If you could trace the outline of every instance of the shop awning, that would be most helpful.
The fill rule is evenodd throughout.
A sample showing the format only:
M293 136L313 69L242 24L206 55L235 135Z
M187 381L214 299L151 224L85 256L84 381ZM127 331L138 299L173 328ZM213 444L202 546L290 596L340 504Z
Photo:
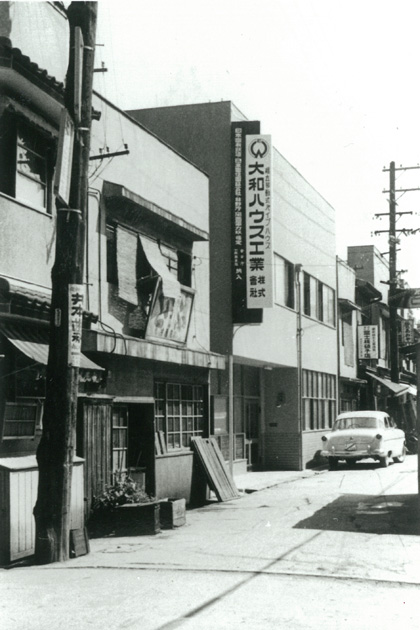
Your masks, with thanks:
M417 397L417 389L416 387L412 385L408 385L407 388L399 393L395 394L396 396L400 396L404 394L408 394L414 397Z
M145 255L150 265L155 272L162 280L162 292L165 297L172 298L179 298L181 295L181 289L180 284L169 270L157 242L143 235L139 235L139 239Z
M345 298L338 298L339 305L341 309L343 312L347 312L355 310L361 311L361 308L356 304L350 300Z
M23 326L10 326L1 326L0 332L5 335L8 340L22 353L33 361L42 365L47 365L48 361L48 352L49 348L48 343L44 342L47 335L46 331L25 330ZM95 363L81 352L80 361L80 368L85 370L96 371L105 371L105 369Z
M393 383L390 379L377 376L376 374L371 373L367 373L367 375L377 381L382 385L388 388L394 395L398 396L408 392L409 385L405 383Z

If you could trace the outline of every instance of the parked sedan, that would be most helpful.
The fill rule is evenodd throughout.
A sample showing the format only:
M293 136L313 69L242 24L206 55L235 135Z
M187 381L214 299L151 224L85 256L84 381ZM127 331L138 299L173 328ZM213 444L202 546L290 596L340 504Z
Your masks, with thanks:
M372 458L380 462L381 467L387 467L391 458L396 462L403 462L406 456L405 435L403 431L397 428L393 420L387 413L380 411L355 411L340 414L335 421L331 432L322 436L323 446L321 453L324 457L328 457L330 470L336 469L339 460L345 460L350 466L363 459Z

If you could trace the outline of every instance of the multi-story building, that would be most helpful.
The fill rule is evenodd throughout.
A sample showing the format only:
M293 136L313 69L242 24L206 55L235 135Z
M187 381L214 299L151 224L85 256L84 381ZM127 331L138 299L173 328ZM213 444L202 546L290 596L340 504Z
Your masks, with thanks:
M97 93L93 105L102 117L93 123L85 265L85 294L76 442L77 452L85 461L85 506L119 473L130 470L154 496L191 498L193 459L189 438L209 435L209 372L225 369L225 358L209 350L209 176ZM53 3L16 3L12 12L5 2L0 61L2 142L0 152L0 321L1 359L0 458L35 453L42 428L51 298L51 271L55 256L56 212L53 184L67 60L68 25L64 12ZM30 18L48 26L45 37L28 27ZM47 40L54 23L54 41ZM123 149L123 156L106 155Z
M226 356L233 356L233 375L219 373L211 382L211 393L216 411L213 418L213 432L227 443L229 401L233 407L233 423L236 436L246 435L246 465L268 469L299 469L313 464L320 448L319 433L331 424L336 412L337 370L335 225L335 211L277 150L273 150L271 190L273 229L272 234L274 299L272 308L256 309L245 309L236 290L237 257L242 256L234 242L240 226L235 208L238 187L235 137L260 133L260 123L248 121L232 102L222 102L138 110L128 112L210 175L210 342L212 350ZM236 452L237 461L244 455Z

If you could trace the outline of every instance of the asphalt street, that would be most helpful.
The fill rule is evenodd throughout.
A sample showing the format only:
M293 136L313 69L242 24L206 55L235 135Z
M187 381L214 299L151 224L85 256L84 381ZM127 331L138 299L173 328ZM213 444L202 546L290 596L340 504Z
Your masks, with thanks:
M196 629L316 629L371 628L374 624L386 629L397 625L411 630L420 627L420 549L417 486L417 457L411 456L402 464L394 464L385 469L372 462L360 463L353 469L342 466L336 471L306 471L293 476L270 473L258 473L269 487L227 503L211 503L200 509L187 511L187 525L175 530L166 530L155 536L95 539L91 541L91 554L57 565L20 567L0 571L0 627L5 630L48 629L62 626L69 630L89 628L163 630L175 628Z

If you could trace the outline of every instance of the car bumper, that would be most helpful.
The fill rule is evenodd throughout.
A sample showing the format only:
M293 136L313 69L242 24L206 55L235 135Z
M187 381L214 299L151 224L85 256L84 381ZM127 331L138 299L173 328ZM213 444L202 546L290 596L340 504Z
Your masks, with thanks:
M331 450L322 450L320 454L324 457L333 457L339 459L354 459L371 458L384 457L386 454L385 450L381 449L365 449L353 451L347 451L343 449L335 449Z

